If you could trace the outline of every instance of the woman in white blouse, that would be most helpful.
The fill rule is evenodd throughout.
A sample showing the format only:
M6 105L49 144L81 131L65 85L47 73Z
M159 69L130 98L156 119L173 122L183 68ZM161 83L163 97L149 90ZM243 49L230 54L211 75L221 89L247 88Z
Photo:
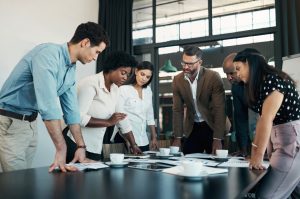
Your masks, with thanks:
M153 111L152 98L152 93L151 89L149 85L152 79L154 67L150 62L144 61L139 64L136 68L133 76L128 85L124 85L120 87L120 98L119 103L120 109L122 109L127 116L127 120L130 124L134 137L136 143L142 151L145 151L157 149L157 138L155 127L155 123ZM149 146L149 141L146 130L147 124L151 134L150 149ZM121 128L121 132L124 133L122 130Z
M132 70L137 64L135 58L124 52L116 52L109 54L103 65L103 71L97 74L85 78L79 82L77 95L81 118L82 133L86 146L86 157L95 160L101 160L102 144L104 135L107 127L117 125L122 131L132 146L137 146L134 140L130 125L126 122L122 123L121 121L125 119L126 115L119 110L116 106L119 98L119 87L126 81ZM67 145L67 162L70 162L73 154L77 147L71 133L69 132L64 134ZM141 150L137 147L132 147L132 153L141 153Z

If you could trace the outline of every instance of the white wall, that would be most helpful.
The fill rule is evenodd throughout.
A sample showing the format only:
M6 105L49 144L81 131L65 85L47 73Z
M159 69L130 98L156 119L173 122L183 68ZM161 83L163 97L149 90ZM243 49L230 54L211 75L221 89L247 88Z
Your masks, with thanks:
M298 92L300 93L300 59L300 54L296 54L288 57L283 57L283 63L282 70L286 72L296 81Z
M0 89L4 82L15 65L24 54L33 47L38 44L47 42L64 43L70 40L77 26L81 23L89 21L98 22L98 9L99 5L98 0L0 0L0 38L1 42L0 55ZM49 166L54 159L54 146L40 118L38 120L39 139L37 151L32 167ZM87 75L95 73L96 69L95 63L88 64L84 66L78 63L78 67L77 78L79 79Z

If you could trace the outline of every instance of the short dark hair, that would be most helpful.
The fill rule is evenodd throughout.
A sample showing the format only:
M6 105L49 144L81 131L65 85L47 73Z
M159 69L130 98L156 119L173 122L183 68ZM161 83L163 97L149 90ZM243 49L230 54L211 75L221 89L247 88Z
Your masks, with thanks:
M148 61L142 61L144 62L140 62L137 66L136 69L139 70L148 70L152 71L152 75L148 82L144 85L141 87L145 88L150 84L153 78L154 72L154 67L152 63ZM136 76L134 73L130 78L130 80L125 84L131 84L135 85L136 83Z
M196 55L198 59L202 59L203 52L200 48L196 46L188 45L189 46L185 46L183 52L185 54L188 56L192 56Z
M109 43L109 38L106 32L103 27L99 24L92 22L88 22L86 23L82 23L77 27L73 36L71 40L70 41L71 43L76 44L83 40L84 39L88 38L90 41L92 48L93 46L97 46L102 42L103 42L107 45L105 46L108 47L110 42Z
M113 52L108 55L103 63L103 71L104 73L108 73L109 71L116 70L121 67L135 67L137 66L137 62L135 58L127 53L122 51L117 51Z

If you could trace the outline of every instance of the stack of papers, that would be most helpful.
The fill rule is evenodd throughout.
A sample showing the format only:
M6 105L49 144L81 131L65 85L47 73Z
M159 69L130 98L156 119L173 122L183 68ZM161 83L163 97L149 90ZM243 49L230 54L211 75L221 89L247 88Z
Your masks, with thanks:
M101 162L98 162L94 163L71 163L66 165L77 167L76 168L81 171L84 170L88 169L89 170L95 170L104 168L108 167L107 165Z
M124 157L127 158L132 158L141 159L150 158L150 155L148 154L125 154Z
M218 165L218 167L249 167L249 161L243 160L233 159L228 160L230 161L224 162ZM263 166L266 168L270 167L269 166L269 162L263 162Z

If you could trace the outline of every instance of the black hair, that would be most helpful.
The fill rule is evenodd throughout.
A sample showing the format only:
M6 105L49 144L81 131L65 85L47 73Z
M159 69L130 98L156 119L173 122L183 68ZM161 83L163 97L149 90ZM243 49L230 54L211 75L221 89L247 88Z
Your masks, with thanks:
M202 59L203 52L200 48L196 46L188 45L189 46L185 46L183 52L185 54L188 56L192 56L196 55L198 59Z
M142 86L142 88L146 88L151 82L153 78L154 72L154 67L152 63L148 61L142 61L144 62L139 63L136 68L136 70L148 70L152 71L152 75L147 83ZM127 84L131 84L135 85L137 83L136 81L136 77L135 72L126 83Z
M137 62L135 58L127 53L122 51L117 51L110 53L106 58L103 64L103 71L104 73L108 73L110 71L116 70L121 67L135 67L137 66Z
M289 80L295 83L294 81L289 75L282 71L275 68L275 67L268 65L268 64L263 56L256 50L257 51L251 51L254 49L245 49L237 54L234 59L233 62L239 62L248 63L249 67L249 79L247 83L245 85L246 91L245 89L247 99L250 106L254 105L255 103L259 98L260 88L265 77L269 74L277 75L284 80Z
M97 46L102 42L103 42L107 45L105 46L108 47L110 42L109 43L109 38L106 32L103 27L99 24L92 22L86 22L88 23L83 23L79 25L76 29L74 34L71 40L70 41L71 43L76 44L83 40L84 39L88 38L90 40L91 46L92 47Z

